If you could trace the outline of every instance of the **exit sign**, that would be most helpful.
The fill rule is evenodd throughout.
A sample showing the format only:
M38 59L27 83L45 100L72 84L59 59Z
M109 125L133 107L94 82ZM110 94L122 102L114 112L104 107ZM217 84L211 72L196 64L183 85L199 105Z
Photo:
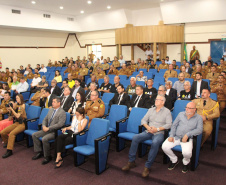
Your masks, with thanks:
M226 41L226 38L223 38L220 40L225 41Z

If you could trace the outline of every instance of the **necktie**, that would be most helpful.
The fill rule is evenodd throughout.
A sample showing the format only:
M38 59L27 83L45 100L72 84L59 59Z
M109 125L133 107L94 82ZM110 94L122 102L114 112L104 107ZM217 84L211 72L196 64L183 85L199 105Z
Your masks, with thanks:
M139 100L141 96L137 96L137 97L134 103L136 105L133 107L137 107L138 103Z
M121 103L120 102L120 99L121 95L119 95L118 99L118 103L117 104Z
M48 108L48 98L47 96L46 102L46 106L44 107Z
M171 71L170 69L170 73L171 75Z
M61 96L63 96L64 91L64 87L62 90L62 92Z
M214 72L213 75L214 77Z
M203 105L204 107L206 104L206 100L204 100Z
M63 107L65 99L67 98L64 96L61 103L61 107Z
M52 115L48 124L48 128L49 127L53 119L56 112L56 110L54 110Z

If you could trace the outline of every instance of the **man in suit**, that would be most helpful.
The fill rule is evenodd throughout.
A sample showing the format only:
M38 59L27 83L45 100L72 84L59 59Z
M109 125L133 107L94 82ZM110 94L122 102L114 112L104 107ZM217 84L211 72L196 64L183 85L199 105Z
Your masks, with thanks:
M56 95L55 94L51 94L49 89L42 88L44 89L43 97L40 97L40 107L45 108L52 108L52 102Z
M172 82L171 81L167 81L165 84L166 90L166 95L170 97L171 99L172 104L174 108L174 104L177 99L177 90L173 88L172 87Z
M71 94L74 99L75 99L77 92L79 91L84 94L85 94L85 90L80 86L81 82L81 80L79 79L75 79L75 82L74 80L75 84L73 88L72 87Z
M56 96L60 96L61 95L61 91L60 87L57 86L57 82L54 78L51 82L50 92L51 94L55 94Z
M63 96L61 96L61 109L62 107L64 111L67 112L68 112L68 111L70 108L74 100L74 98L70 95L71 93L71 89L69 87L65 87L64 90Z
M203 89L208 89L208 82L203 81L202 78L202 73L198 72L196 74L196 81L193 82L191 89L195 94L195 97L198 98L201 96L201 93Z
M191 75L193 71L193 69L191 68L189 63L187 62L185 65L185 69L186 67L185 72L186 72L190 74Z
M45 158L42 162L43 166L44 165L51 161L52 159L50 152L50 145L49 141L54 139L55 137L55 131L59 129L64 126L66 119L66 114L64 110L60 107L61 105L61 100L59 97L55 97L52 104L53 108L49 110L48 114L47 115L44 119L42 125L42 130L39 131L32 134L32 137L34 145L34 151L38 153L33 157L32 156L32 160L34 160L38 159L43 156L43 152ZM41 137L42 137L42 142L38 139ZM43 150L42 147L42 143L43 145Z
M155 101L158 95L160 95L164 96L166 100L164 104L164 106L170 110L172 109L172 102L171 98L167 95L166 94L166 90L165 86L161 85L160 87L159 85L158 94L153 95L150 100L146 102L146 106L147 108L151 108L151 107L155 106Z
M110 100L109 105L111 106L113 104L122 105L126 105L129 109L129 105L130 97L126 92L125 94L123 85L119 85L117 88L118 93L115 93L114 97Z
M208 138L212 132L213 128L213 119L218 118L220 115L219 106L218 102L215 101L210 98L210 93L209 89L203 89L202 92L201 98L192 100L192 102L194 102L196 106L197 112L197 114L201 115L201 116L203 120L203 128L202 141L201 145L202 147L204 143Z
M129 103L129 111L131 111L133 107L137 107L146 108L146 102L150 99L148 95L144 94L143 93L143 86L139 85L136 88L136 94L133 95Z
M68 87L68 80L63 80L61 90L61 94L60 92L61 95L59 96L63 96L65 87Z

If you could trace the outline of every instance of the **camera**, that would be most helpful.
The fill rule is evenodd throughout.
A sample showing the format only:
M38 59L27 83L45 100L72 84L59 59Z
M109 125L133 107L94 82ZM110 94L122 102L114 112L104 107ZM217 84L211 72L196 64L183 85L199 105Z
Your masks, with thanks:
M9 103L5 105L6 108L7 106L7 108L11 106L12 108L13 106L13 104L11 103Z

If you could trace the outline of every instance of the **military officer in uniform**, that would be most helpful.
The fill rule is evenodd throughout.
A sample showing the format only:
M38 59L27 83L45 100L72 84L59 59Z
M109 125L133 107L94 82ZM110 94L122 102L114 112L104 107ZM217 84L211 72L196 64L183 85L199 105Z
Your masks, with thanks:
M219 75L218 78L218 79L213 85L211 89L212 94L213 93L216 93L217 95L218 102L220 107L220 111L221 113L224 109L226 105L226 85L225 80L223 75Z
M197 113L202 116L203 122L203 130L202 141L201 145L205 144L204 143L208 138L212 132L213 128L213 119L218 118L220 115L219 106L218 102L215 101L210 98L210 91L207 89L203 89L202 92L202 97L203 98L191 100L196 104Z
M48 62L48 67L52 67L53 65L50 59Z
M85 64L82 63L81 66L82 67L79 71L79 75L82 76L82 80L84 80L84 76L88 75L88 68L85 67Z
M116 68L120 67L120 62L119 62L117 57L114 57L114 61L113 61L112 65Z
M8 78L5 72L3 70L2 75L2 77L1 81L6 82L8 81Z
M148 69L148 65L143 61L145 60L142 60L138 67L138 71L140 69Z
M168 64L165 63L165 59L162 59L162 64L159 65L158 70L159 72L160 70L161 69L168 69Z
M96 72L94 73L96 76L98 82L99 79L103 79L105 75L105 72L101 69L103 68L98 67Z
M32 101L34 102L30 105L39 106L40 106L40 100L43 96L44 92L44 88L43 88L39 91L37 91L31 99L31 101Z
M26 75L26 79L33 79L34 77L34 73L33 75L32 70L33 69L29 68L29 72L27 76Z
M211 86L213 82L216 81L216 80L220 74L218 73L217 72L216 66L212 66L211 68L211 72L206 75L206 79L209 79L210 80L210 84Z
M174 69L173 71L173 66L171 63L169 66L169 70L167 70L164 74L165 81L169 80L167 79L171 77L173 78L177 78L178 75L176 71Z
M102 67L105 72L107 71L105 70L109 70L110 67L109 64L108 64L106 59L104 59L104 64L102 64Z
M135 60L131 60L131 67L134 71L134 73L137 69L138 71L138 65L133 61Z
M150 69L158 69L157 63L156 65L152 59L151 62L149 66L147 67Z
M182 66L181 69L181 74L182 72L185 76L185 78L190 78L190 74L186 72L186 70L185 66Z
M133 74L127 69L126 64L123 64L122 67L122 69L120 69L118 75L126 75L128 77Z
M64 72L64 76L65 74L66 73L71 73L72 69L72 64L70 63L69 62L68 67Z
M196 64L196 71L194 71L191 75L191 79L192 77L195 81L196 79L196 72L200 72L202 75L202 79L206 79L206 75L204 71L203 72L202 67L199 63L197 66Z
M118 75L119 71L112 65L111 64L110 69L108 73L108 75L113 74L114 75Z
M174 60L172 61L173 69L179 69L178 65L176 65L176 60Z
M86 105L85 110L86 113L89 118L89 122L88 127L90 127L90 124L93 118L103 117L102 116L104 115L105 109L105 105L103 101L99 98L99 92L95 90L96 91L91 92L91 96L90 97L91 101L87 101Z
M223 71L226 71L226 66L224 62L224 58L221 58L220 60L220 64L221 65L217 66L217 72L220 73Z
M77 64L73 64L75 65L72 65L72 72L71 70L72 79L77 79L78 77L78 73L79 73L77 69L76 71L76 68ZM77 68L79 69L78 66Z
M5 92L4 94L4 98L1 103L0 108L0 113L1 117L0 115L0 121L3 120L3 114L7 114L9 112L6 107L5 105L7 105L10 101L14 101L11 99L11 95L10 92Z

